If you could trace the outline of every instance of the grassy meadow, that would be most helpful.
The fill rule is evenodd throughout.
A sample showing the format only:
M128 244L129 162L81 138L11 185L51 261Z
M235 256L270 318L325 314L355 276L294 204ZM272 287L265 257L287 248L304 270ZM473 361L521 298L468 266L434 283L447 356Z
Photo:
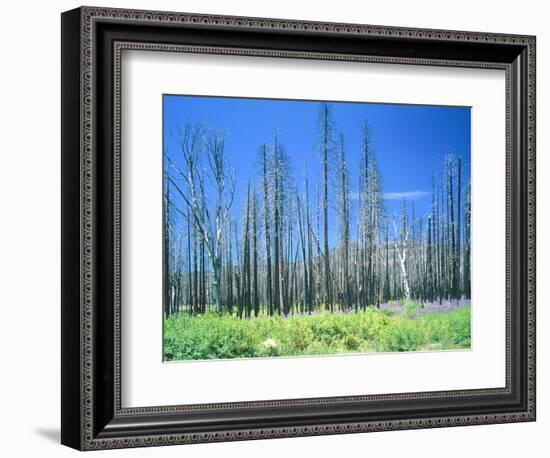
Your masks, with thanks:
M471 340L471 313L470 306L459 307L449 311L425 311L416 302L411 302L397 310L370 307L356 313L330 313L320 312L309 315L299 315L284 317L263 315L245 321L231 314L220 315L210 312L197 316L178 314L165 319L164 330L164 361L224 359L265 357L348 354L355 353L418 351L435 350L469 349Z

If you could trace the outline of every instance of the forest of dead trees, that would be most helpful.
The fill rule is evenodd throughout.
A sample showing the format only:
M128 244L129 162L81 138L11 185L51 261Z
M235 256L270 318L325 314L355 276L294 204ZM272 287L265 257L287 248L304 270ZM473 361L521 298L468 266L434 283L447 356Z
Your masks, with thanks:
M314 183L309 180L306 163L301 177L294 178L291 154L278 134L257 147L256 175L248 178L236 218L236 176L226 150L224 133L212 131L199 124L185 124L177 134L178 149L164 156L164 302L166 317L179 313L202 314L208 311L233 314L243 318L268 315L308 314L318 312L355 312L394 301L437 302L470 298L470 185L460 156L442 152L440 163L425 172L432 177L431 205L418 211L413 202L404 200L400 212L389 212L384 198L383 181L372 146L372 134L366 121L358 133L362 139L356 176L350 176L345 139L337 130L329 103L319 105L319 116L316 158L321 166Z

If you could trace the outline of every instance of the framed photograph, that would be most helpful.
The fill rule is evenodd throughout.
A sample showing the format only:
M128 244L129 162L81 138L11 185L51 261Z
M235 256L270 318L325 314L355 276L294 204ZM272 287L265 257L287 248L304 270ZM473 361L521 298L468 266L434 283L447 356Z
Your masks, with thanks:
M62 14L62 444L82 450L499 423L535 421L535 37L527 36L83 7Z

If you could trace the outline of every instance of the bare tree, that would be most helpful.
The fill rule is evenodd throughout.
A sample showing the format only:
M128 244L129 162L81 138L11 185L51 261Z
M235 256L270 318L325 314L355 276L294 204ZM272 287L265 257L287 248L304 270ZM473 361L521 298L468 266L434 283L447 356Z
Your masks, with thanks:
M342 261L342 288L345 310L351 306L351 289L349 271L349 257L350 239L349 216L349 175L345 151L344 138L341 133L340 138L339 176L338 199L339 218L341 237Z
M204 140L205 131L202 126L194 126L187 124L181 133L180 144L185 170L181 170L174 162L170 162L178 177L186 184L188 193L183 191L174 178L169 179L189 208L201 237L204 242L210 261L212 273L212 283L216 308L220 312L222 305L221 282L222 258L222 243L223 235L228 223L233 202L235 187L235 180L233 175L229 172L225 162L225 137L223 133L212 133ZM216 196L214 217L212 219L208 205L202 205L201 192L207 171L215 184ZM201 156L205 149L207 153L209 167L202 168Z
M258 230L257 226L258 214L257 208L258 204L256 189L255 185L254 187L252 197L252 240L253 262L253 303L254 315L257 317L260 311L260 307L258 283L258 245L257 234Z
M323 216L323 231L324 253L324 271L325 293L325 306L329 305L329 310L333 311L333 304L332 289L330 279L330 263L328 230L328 197L329 175L329 165L333 154L334 130L332 115L330 106L326 103L321 103L320 108L319 120L320 152L323 169L323 194L322 198Z
M407 251L408 247L407 245L409 237L409 231L407 219L406 202L403 203L402 223L400 232L399 234L395 220L393 218L394 236L394 249L399 259L402 284L404 297L407 301L410 300L410 290L407 267Z
M272 274L271 245L270 232L271 234L270 200L268 170L269 166L268 161L268 146L264 144L259 147L259 155L261 163L263 182L263 190L264 222L265 245L266 251L266 291L268 311L269 315L273 315L273 292Z

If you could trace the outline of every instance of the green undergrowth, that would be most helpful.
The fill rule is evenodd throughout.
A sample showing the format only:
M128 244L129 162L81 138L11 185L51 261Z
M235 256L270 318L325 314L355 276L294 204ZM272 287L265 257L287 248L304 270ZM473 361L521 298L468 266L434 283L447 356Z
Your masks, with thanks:
M420 313L417 304L411 303L405 305L402 313L372 308L360 312L290 316L285 318L262 316L248 320L240 319L234 316L209 313L199 316L179 315L165 319L164 338L164 357L166 361L288 356L324 355L355 353L463 349L470 348L471 330L471 312L469 306L443 312Z

